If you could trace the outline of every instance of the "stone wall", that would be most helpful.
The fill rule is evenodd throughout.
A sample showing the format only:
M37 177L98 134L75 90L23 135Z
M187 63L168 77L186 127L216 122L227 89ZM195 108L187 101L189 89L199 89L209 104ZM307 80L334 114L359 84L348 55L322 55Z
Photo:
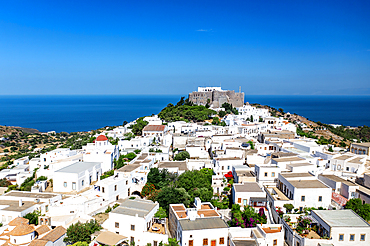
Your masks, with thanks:
M226 103L232 104L233 107L242 107L244 104L244 93L237 93L234 91L227 90L229 91L223 91L201 92L195 92L189 93L189 101L190 101L197 105L201 105L205 106L206 105L208 101L216 108L221 107L223 103L228 102Z

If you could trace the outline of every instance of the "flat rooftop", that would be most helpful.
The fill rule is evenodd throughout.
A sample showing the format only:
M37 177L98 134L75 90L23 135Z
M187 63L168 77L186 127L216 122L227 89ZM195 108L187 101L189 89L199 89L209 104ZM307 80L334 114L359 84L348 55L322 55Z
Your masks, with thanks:
M314 176L307 172L305 173L281 173L282 176L286 179L292 178L307 177L314 177Z
M180 170L184 170L184 171L188 170L187 166L185 161L170 161L166 162L161 162L158 164L158 168L164 168L162 169L169 168L178 168Z
M326 185L317 180L289 180L291 181L287 181L296 188L329 188Z
M199 218L193 221L189 220L190 219L179 220L179 222L181 226L184 231L191 230L196 230L213 229L224 228L228 228L228 226L222 219L218 217L219 218Z
M118 169L117 171L120 172L130 172L140 167L142 165L138 164L128 164L130 165L125 165L125 166Z
M291 163L293 164L288 164L288 166L293 167L298 167L309 166L313 166L314 168L314 165L309 163Z
M97 165L102 164L99 162L77 162L70 165L56 171L55 172L73 173L77 174L82 172L88 169L92 168Z
M341 160L346 160L353 157L353 156L346 155L342 155L334 158L332 159Z
M347 162L349 162L350 163L361 164L364 162L360 161L364 158L358 157L354 159L353 159Z
M273 158L271 159L277 162L286 162L299 161L303 161L304 159L297 157L284 157L280 158Z
M233 244L236 246L258 246L258 244L254 239L250 239L248 240L232 240Z
M136 213L139 217L143 217L150 213L158 204L153 202L149 200L146 200L137 198L133 200L131 199L125 199L117 208L112 211L112 213L116 213L126 215L132 216L136 216Z
M8 211L17 212L21 212L30 208L36 204L35 202L27 201L22 201L22 206L19 206L19 201L17 200L0 200L0 206L4 207L0 209L0 211Z
M343 209L345 210L313 210L312 212L315 214L331 227L369 227L370 225L354 212L352 210L348 209Z
M247 183L239 184L234 184L234 190L237 192L259 192L264 193L260 187L257 182L245 182Z
M10 192L3 195L3 196L12 197L19 197L36 198L49 199L60 195L56 194L48 193L33 193L29 192L15 191L10 191ZM1 200L1 196L0 198Z

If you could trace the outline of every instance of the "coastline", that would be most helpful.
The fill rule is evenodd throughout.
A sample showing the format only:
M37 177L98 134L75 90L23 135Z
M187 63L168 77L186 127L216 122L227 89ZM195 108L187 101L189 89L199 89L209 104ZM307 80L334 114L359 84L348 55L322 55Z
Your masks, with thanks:
M168 103L175 103L180 99L180 95L90 95L74 96L19 96L6 96L0 98L0 125L17 126L24 128L32 128L42 132L54 131L59 132L69 132L88 131L106 126L122 125L123 121L131 121L140 117L159 113ZM363 114L370 106L370 96L303 96L293 95L289 96L277 95L245 95L245 102L253 103L257 103L277 108L283 108L285 112L294 113L305 117L315 122L319 121L328 124L337 124L356 127L366 125L370 125L370 115Z

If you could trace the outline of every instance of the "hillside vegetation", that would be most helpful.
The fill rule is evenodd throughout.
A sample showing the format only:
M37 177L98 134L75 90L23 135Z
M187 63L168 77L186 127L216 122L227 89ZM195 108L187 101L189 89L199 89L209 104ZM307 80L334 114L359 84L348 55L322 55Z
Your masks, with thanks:
M204 106L194 105L186 99L185 101L183 96L176 105L168 104L158 115L161 119L167 122L180 121L195 122L204 121L210 119L210 116L216 114L216 111L210 109Z

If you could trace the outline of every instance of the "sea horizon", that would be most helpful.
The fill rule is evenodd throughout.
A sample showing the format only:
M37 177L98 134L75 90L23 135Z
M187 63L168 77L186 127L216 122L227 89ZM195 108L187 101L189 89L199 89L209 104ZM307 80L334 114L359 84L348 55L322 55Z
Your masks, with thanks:
M139 117L157 114L169 103L176 104L182 96L188 96L179 94L165 95L152 94L148 95L118 94L116 95L8 95L0 97L0 125L15 126L37 129L41 132L53 131L62 132L90 131L107 126L115 126L122 125L123 121L129 122ZM370 107L370 96L364 95L245 95L245 102L267 105L276 108L283 108L285 112L295 113L314 121L320 121L327 124L339 124L347 126L357 126L370 125L370 116L363 113Z

